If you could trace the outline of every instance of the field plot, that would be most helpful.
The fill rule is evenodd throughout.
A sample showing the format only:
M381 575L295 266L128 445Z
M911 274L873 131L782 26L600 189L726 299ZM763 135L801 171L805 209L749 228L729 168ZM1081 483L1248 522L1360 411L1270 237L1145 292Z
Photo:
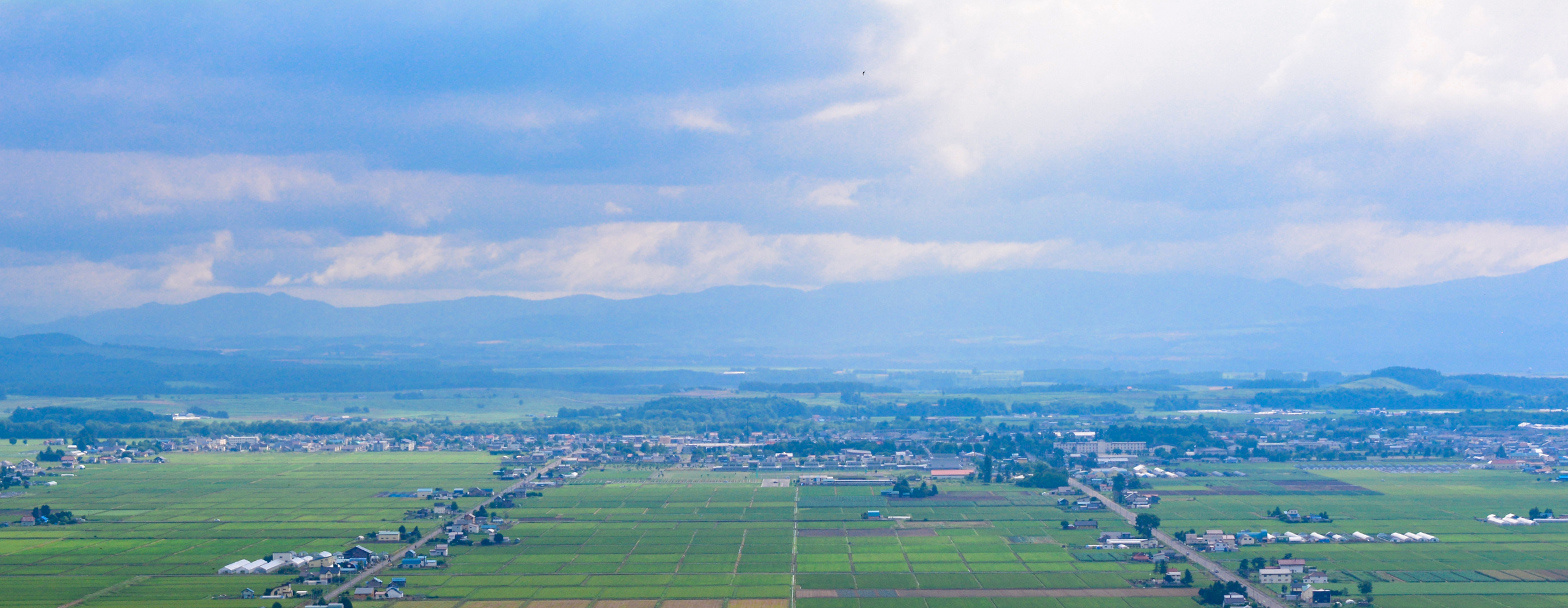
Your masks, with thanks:
M466 606L522 604L547 608L565 600L616 608L611 602L655 602L621 608L680 607L673 602L710 602L686 608L744 608L754 601L788 600L798 587L804 594L830 597L800 598L801 606L1164 606L1192 600L1166 597L1117 597L1141 593L1128 582L1149 578L1149 564L1076 560L1062 543L1095 543L1094 531L1062 532L1056 524L1065 514L1033 493L1008 486L951 485L963 491L950 499L900 503L887 508L922 512L917 521L899 523L861 519L863 510L888 505L875 488L764 487L758 474L607 467L590 471L579 482L519 503L503 514L520 521L505 532L515 545L454 547L450 568L408 576L409 596L434 601L462 600ZM1038 589L1106 592L1104 597L1019 598L1007 596ZM971 595L976 597L908 597L911 593Z
M1166 531L1221 528L1228 532L1266 529L1278 535L1288 530L1298 534L1424 532L1439 537L1439 543L1282 543L1246 548L1234 554L1216 554L1217 561L1235 568L1239 559L1293 557L1307 559L1309 564L1330 572L1332 587L1353 591L1361 580L1373 582L1379 606L1563 606L1568 605L1568 577L1561 557L1568 548L1568 526L1499 527L1474 519L1491 513L1522 512L1566 503L1568 488L1513 471L1460 468L1451 472L1422 471L1411 473L1365 469L1299 469L1287 464L1224 465L1223 471L1242 470L1247 477L1205 477L1154 481L1155 491L1165 499L1151 511L1163 519ZM1276 508L1330 514L1332 523L1285 523L1265 515Z
M397 572L407 578L408 600L355 605L413 608L780 608L801 590L800 606L834 607L1177 606L1191 599L1155 596L1131 583L1151 576L1148 564L1074 556L1069 546L1095 543L1095 531L1061 531L1056 523L1068 515L1033 492L1007 486L949 483L951 495L924 501L888 501L871 488L804 488L768 483L756 474L608 466L498 513L508 519L505 545L455 546L443 569ZM401 521L404 511L426 503L375 495L417 487L493 486L494 457L483 453L386 453L374 454L174 454L171 464L92 467L61 485L0 502L8 517L44 503L89 517L89 524L0 530L0 608L55 606L87 597L86 608L242 606L235 600L206 599L281 582L286 576L218 576L213 573L227 562L282 550L342 550L367 531L435 521ZM861 519L868 504L914 516L904 523ZM1119 529L1120 522L1103 518L1106 529Z
M98 607L235 605L205 598L278 583L288 576L217 576L217 569L237 559L254 559L271 552L305 549L339 551L354 544L356 536L375 529L397 528L405 511L425 504L413 499L375 498L376 493L422 487L491 486L492 457L482 453L246 454L171 454L169 464L95 466L53 487L29 489L28 495L0 499L0 518L10 522L43 503L88 518L88 523L58 527L0 528L0 608L56 606L108 589L82 606Z

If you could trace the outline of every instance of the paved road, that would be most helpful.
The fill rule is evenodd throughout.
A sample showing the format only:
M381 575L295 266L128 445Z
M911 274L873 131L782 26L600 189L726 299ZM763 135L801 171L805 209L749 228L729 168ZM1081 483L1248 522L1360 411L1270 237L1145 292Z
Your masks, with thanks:
M1218 580L1239 582L1247 587L1249 598L1269 608L1292 608L1284 602L1270 594L1258 585L1230 570L1224 568L1198 551L1162 531L1156 529L1153 534L1156 540L1187 557L1189 561L1203 567ZM1136 514L1075 479L1069 479L1070 484L1091 496L1099 498L1111 510L1122 517L1131 525L1135 519Z
M402 556L412 551L416 551L430 540L443 533L446 521L435 530L426 534L414 542L393 553L385 560L367 569L357 576L341 585L325 595L324 600L329 601L345 593L350 592L362 582L372 577L393 564L401 561ZM502 495L516 490L537 479L540 473L553 467L559 463L561 459L553 459L538 468L531 474L521 479L512 485L475 505L465 513L472 515L481 507L486 507Z

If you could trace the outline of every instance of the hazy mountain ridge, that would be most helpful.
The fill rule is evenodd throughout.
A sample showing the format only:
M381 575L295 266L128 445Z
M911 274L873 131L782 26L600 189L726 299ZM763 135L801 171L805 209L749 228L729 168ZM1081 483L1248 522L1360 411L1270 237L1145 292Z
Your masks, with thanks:
M766 287L721 287L695 293L617 300L583 296L538 301L493 297L345 309L280 294L227 294L181 305L151 304L14 329L10 333L63 332L93 341L178 347L291 349L311 352L352 342L368 352L427 342L425 352L527 366L671 364L878 367L1119 367L1149 369L1371 369L1396 364L1475 372L1568 371L1568 352L1559 346L1567 336L1568 264L1558 263L1517 275L1384 290L1348 289L1200 275L1168 274L1135 276L1068 271L1013 271L836 285L813 291Z

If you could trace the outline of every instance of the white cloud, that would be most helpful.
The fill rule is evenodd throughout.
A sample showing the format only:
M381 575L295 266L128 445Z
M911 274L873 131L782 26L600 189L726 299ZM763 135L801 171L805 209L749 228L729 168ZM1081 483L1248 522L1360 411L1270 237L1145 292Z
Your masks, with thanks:
M841 103L833 104L808 116L807 120L813 122L828 122L861 116L877 111L881 107L881 103L872 101L865 102Z
M867 237L844 233L756 234L736 224L701 222L622 222L559 230L549 236L501 242L459 241L453 238L392 235L359 238L323 250L320 256L328 260L328 268L291 282L349 286L360 280L379 287L391 285L416 286L435 273L456 284L505 292L586 293L621 296L692 291L720 285L759 284L813 288L835 283L898 278L917 275L1027 268L1065 268L1118 271L1169 270L1192 258L1182 256L1183 245L1110 247L1064 240L1025 242L943 241L911 242L894 237Z
M670 113L670 119L673 125L679 128L689 130L728 134L738 134L740 130L719 118L716 112L709 110L677 110Z
M1269 232L1226 236L1204 241L1138 242L1114 246L1070 239L1027 241L910 241L895 237L869 237L846 233L756 234L736 224L700 222L622 222L559 230L548 236L500 242L464 241L450 237L381 236L360 238L322 251L329 268L307 276L316 285L352 285L362 281L413 288L437 273L452 285L503 292L578 293L624 296L691 291L720 285L753 284L805 287L936 274L1039 268L1135 273L1215 269L1263 278L1309 277L1312 281L1352 287L1396 287L1469 277L1511 274L1568 258L1568 227L1540 227L1505 224L1408 224L1365 220L1291 224Z
M73 207L98 220L154 215L172 215L195 210L211 210L235 206L273 208L367 205L390 212L411 226L422 226L449 213L452 195L472 191L480 180L445 173L368 170L347 159L327 157L275 157L236 155L185 157L146 153L87 153L5 150L0 151L0 186L23 215L54 213Z
M104 309L128 307L151 302L178 303L235 290L214 280L214 264L235 254L232 234L219 231L209 243L171 248L161 253L98 261L83 259L71 253L52 255L29 254L0 248L0 309L22 321L41 322L68 315L89 313Z
M161 289L168 292L187 293L211 286L214 280L213 266L216 261L232 253L234 245L233 234L228 231L220 231L214 235L213 241L209 244L198 247L190 258L167 264L163 269L166 274L161 284Z
M151 216L164 218L172 224L195 217L247 217L246 225L224 227L269 228L252 224L258 216L286 225L298 225L300 217L320 223L323 210L372 226L400 229L429 227L461 212L483 212L521 209L568 217L575 208L584 219L606 211L602 201L614 196L620 204L685 191L638 185L594 184L538 184L514 176L367 168L360 159L343 156L288 156L212 155L189 157L149 153L86 153L0 149L0 217L58 225L130 222ZM340 223L323 226L328 229L345 229ZM535 213L529 219L536 222L541 214Z
M826 184L812 190L807 196L808 202L819 207L853 207L859 204L853 198L861 186L867 184L871 180L852 180Z
M1115 246L1071 239L1023 241L922 241L841 233L757 234L737 224L705 222L620 222L557 230L544 237L489 241L456 235L383 235L332 240L286 235L246 242L221 232L202 245L173 248L158 254L99 261L0 250L0 308L28 321L154 302L182 302L223 292L274 288L343 305L365 305L493 294L543 298L585 293L619 297L694 291L716 286L752 284L813 288L834 284L942 274L1037 268L1133 273L1219 269L1260 278L1299 277L1351 287L1393 287L1460 278L1514 273L1568 258L1568 226L1542 227L1496 223L1442 224L1357 221L1288 224L1276 230L1197 241L1138 242ZM262 263L264 284L237 284L214 266L256 260L288 260L316 268L292 272L268 270L286 262Z
M1546 264L1568 259L1568 226L1525 226L1495 222L1479 223L1422 223L1402 225L1384 221L1359 220L1352 221L1280 226L1270 238L1271 254L1264 262L1268 273L1305 280L1314 279L1349 287L1378 288L1425 284L1479 276L1498 276L1522 272Z
M962 178L988 168L1012 176L1036 171L1041 163L1071 162L1096 154L1259 163L1259 152L1300 153L1301 147L1402 146L1413 136L1443 135L1508 157L1568 149L1568 80L1557 65L1568 59L1568 38L1556 34L1568 20L1568 5L1536 4L1527 9L1482 2L1345 3L1328 0L1287 5L1227 2L1192 5L1146 1L1094 3L1022 0L955 2L919 0L883 3L894 20L876 30L863 49L877 83L894 91L903 120L889 124L913 126L898 135L912 153ZM822 110L824 118L850 113L850 103ZM1429 159L1431 150L1422 150L1397 162ZM1466 158L1462 145L1439 151Z
M603 210L606 215L624 215L630 213L631 209L611 201L604 202Z
M320 255L332 261L325 270L309 274L294 281L325 285L368 279L387 280L399 280L422 277L440 271L467 267L480 249L473 246L449 246L445 236L413 236L393 234L386 234L379 236L353 239L345 244L324 249Z

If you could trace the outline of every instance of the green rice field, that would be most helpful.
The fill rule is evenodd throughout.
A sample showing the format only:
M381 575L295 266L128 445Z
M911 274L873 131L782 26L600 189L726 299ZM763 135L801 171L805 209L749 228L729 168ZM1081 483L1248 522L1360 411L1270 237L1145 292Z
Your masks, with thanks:
M1476 520L1490 514L1525 513L1532 507L1545 508L1568 504L1568 485L1509 470L1462 469L1451 473L1399 473L1370 470L1302 470L1288 464L1247 464L1239 465L1196 465L1197 470L1245 471L1246 477L1196 477L1155 480L1152 485L1163 501L1150 511L1162 517L1164 530L1267 530L1279 536L1287 530L1298 534L1424 532L1440 537L1438 543L1282 543L1242 548L1237 553L1215 554L1216 561L1234 568L1240 559L1277 558L1289 554L1330 573L1332 587L1353 591L1362 579L1373 583L1378 606L1568 606L1568 546L1568 526L1553 524L1524 527L1501 527ZM1265 516L1276 508L1312 513L1329 512L1332 523L1285 523Z
M1062 530L1057 522L1075 517L1035 491L1010 486L950 483L933 499L887 499L874 488L762 487L763 474L607 466L505 511L507 544L455 546L444 568L386 573L407 578L408 599L388 602L359 601L355 605L442 608L859 608L1157 607L1194 605L1189 597L1137 597L1134 583L1151 577L1149 564L1128 560L1129 553L1086 550L1097 530ZM436 523L402 520L404 512L429 503L375 495L417 487L500 486L488 474L497 460L484 452L171 454L169 465L98 465L25 495L0 499L0 512L8 522L40 503L86 516L89 522L73 526L0 529L0 608L66 605L113 608L271 605L269 601L212 598L287 580L287 576L218 576L215 570L232 561L284 550L343 550L366 531ZM1501 528L1472 520L1488 514L1555 506L1568 487L1508 471L1469 470L1443 474L1397 474L1372 471L1304 471L1280 464L1224 466L1250 475L1155 481L1163 501L1153 509L1168 530L1266 528L1277 533L1425 531L1443 538L1435 544L1278 544L1215 556L1232 567L1239 558L1296 556L1330 572L1336 585L1353 591L1358 581L1373 581L1379 606L1568 606L1568 527ZM1332 514L1331 524L1286 525L1262 515L1274 507ZM910 518L900 522L861 519L867 508ZM1102 530L1130 530L1112 517L1101 514ZM1106 597L1052 597L1094 589ZM926 592L966 597L921 597Z

